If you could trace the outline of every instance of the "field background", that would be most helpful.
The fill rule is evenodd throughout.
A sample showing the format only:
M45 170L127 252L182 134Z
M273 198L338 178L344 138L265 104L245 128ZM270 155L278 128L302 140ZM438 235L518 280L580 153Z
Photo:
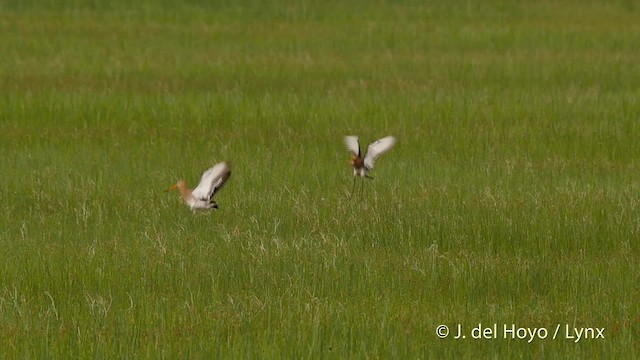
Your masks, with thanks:
M632 1L160 1L0 1L0 358L279 358L596 358L631 358L640 352L640 317L640 7ZM589 340L442 340L435 335L436 325L514 324L523 327L605 327L605 339ZM217 198L221 210L209 215L192 215L175 194L162 191L181 177L193 185L204 169L221 160L233 161L233 177ZM395 149L380 158L363 194L351 194L352 179L341 137L357 133L365 143L391 133L400 139Z

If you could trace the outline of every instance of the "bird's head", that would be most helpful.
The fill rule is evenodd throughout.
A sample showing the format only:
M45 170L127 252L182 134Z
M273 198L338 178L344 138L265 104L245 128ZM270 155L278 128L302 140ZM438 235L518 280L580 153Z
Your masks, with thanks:
M357 159L357 155L356 154L352 154L351 158L348 162L350 166L354 166L355 160Z
M185 186L185 182L184 180L180 180L174 184L169 188L166 190L164 191L167 192L175 189L182 188Z

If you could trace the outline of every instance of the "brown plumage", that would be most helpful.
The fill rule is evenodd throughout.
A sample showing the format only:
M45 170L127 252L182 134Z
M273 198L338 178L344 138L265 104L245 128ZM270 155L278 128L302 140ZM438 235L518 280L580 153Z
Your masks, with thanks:
M344 142L347 148L352 154L349 164L353 167L354 181L354 188L355 186L355 177L374 179L367 173L373 169L375 161L380 155L390 150L396 144L396 139L392 136L388 136L373 142L368 145L366 154L362 158L358 137L356 136L345 136Z
M229 162L222 162L207 170L203 173L199 185L193 190L187 187L186 183L183 179L171 186L167 191L175 189L179 189L181 196L184 201L194 212L197 210L218 209L218 204L213 200L213 196L226 184L231 175L231 168Z

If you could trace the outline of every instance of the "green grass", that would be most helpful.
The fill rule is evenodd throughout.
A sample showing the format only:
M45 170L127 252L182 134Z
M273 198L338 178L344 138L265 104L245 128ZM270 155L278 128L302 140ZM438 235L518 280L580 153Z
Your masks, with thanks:
M456 2L290 2L52 1L0 1L0 334L0 358L597 358L631 358L639 351L640 241L640 9L631 1ZM204 169L221 160L233 161L233 176L217 199L221 209L209 215L192 215L175 194L161 192L181 177L194 184ZM362 196L351 194L352 179L341 137L357 133L364 143L392 133L400 139L396 148L379 159ZM547 328L550 338L540 340L470 339L470 330L480 324ZM605 328L605 339L550 339L556 326ZM453 333L444 341L435 335L437 325L448 324ZM452 340L457 323L467 331L467 339Z

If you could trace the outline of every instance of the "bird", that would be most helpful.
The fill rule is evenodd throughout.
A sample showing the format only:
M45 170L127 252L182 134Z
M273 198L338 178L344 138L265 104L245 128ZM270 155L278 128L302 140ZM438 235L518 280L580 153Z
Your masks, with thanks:
M344 141L345 145L352 155L349 163L353 168L354 181L352 191L355 187L356 177L361 177L364 182L364 178L374 179L367 173L373 169L375 161L380 155L385 153L391 149L396 143L396 138L392 136L387 136L371 143L367 147L366 155L362 158L358 136L345 136Z
M218 209L218 204L213 200L213 196L226 184L231 175L231 166L229 161L221 162L206 170L202 175L200 182L197 187L193 190L189 188L184 180L180 180L164 192L167 192L175 189L179 189L182 198L194 213L198 210L205 210Z

